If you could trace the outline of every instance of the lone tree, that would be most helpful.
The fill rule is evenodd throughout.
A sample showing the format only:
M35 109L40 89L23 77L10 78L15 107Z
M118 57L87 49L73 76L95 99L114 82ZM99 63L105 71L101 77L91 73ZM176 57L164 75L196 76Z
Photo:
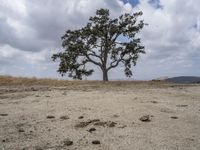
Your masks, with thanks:
M60 62L58 71L62 76L68 73L69 77L76 79L82 79L83 76L89 76L95 71L89 67L92 65L85 65L91 63L99 67L102 71L103 77L103 81L108 81L108 71L116 67L120 64L124 66L124 71L126 76L128 77L132 76L131 66L135 66L140 53L145 53L144 47L141 43L140 38L136 38L136 34L145 26L143 20L137 21L138 17L142 15L142 12L137 12L131 15L131 14L126 13L114 19L110 18L109 11L108 9L100 9L96 11L96 16L90 17L89 22L86 26L80 29L76 30L68 30L62 37L62 46L65 50L52 56L53 61L59 58Z

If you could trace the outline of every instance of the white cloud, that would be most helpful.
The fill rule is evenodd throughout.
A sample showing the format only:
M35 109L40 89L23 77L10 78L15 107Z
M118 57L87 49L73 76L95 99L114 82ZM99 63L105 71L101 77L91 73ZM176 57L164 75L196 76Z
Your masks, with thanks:
M0 7L0 74L6 74L28 76L43 76L60 77L56 72L57 64L52 62L50 57L52 53L59 49L61 44L60 37L64 34L65 30L79 28L87 23L89 16L93 16L97 8L109 8L111 12L111 17L116 17L125 12L130 12L142 10L144 13L143 18L150 26L146 26L140 35L145 46L147 54L140 57L137 67L133 69L135 79L147 79L156 78L160 76L193 75L200 75L199 67L200 61L200 9L199 11L200 1L194 0L164 0L156 1L156 3L150 3L146 0L140 0L139 4L134 9L130 3L126 3L126 4L119 0L95 0L97 1L89 0L60 0L56 1L52 0L41 1L37 0L1 0ZM122 71L123 69L119 67L117 70L113 70L110 74L111 78L116 79L125 79ZM97 71L90 79L100 79L100 71ZM161 7L156 7L158 2Z
M199 71L195 70L196 66L194 65L196 61L191 54L196 54L196 57L199 57L200 62L200 54L199 35L198 28L195 27L195 24L198 24L198 19L200 11L197 7L200 3L199 1L191 0L192 1L182 0L170 0L168 1L164 0L160 0L161 8L156 8L149 3L145 0L140 0L140 4L134 10L142 10L144 13L143 19L149 24L143 31L141 35L147 52L146 57L142 58L136 70L137 70L136 74L137 78L143 77L144 79L155 78L158 76L164 76L189 75L200 75ZM147 69L146 74L142 72ZM144 70L137 71L141 68Z

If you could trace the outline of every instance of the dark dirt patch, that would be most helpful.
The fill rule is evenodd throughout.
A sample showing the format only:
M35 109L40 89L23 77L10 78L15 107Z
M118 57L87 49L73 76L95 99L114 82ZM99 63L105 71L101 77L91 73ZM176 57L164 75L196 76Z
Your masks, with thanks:
M83 128L87 126L88 126L88 125L93 123L93 125L98 126L100 126L107 127L105 126L110 127L115 127L116 124L118 124L112 121L100 121L99 119L95 119L93 120L89 120L84 122L80 122L74 126L77 128Z
M176 107L187 107L189 105L180 104L182 105L176 105Z
M89 121L85 121L87 122L81 122L75 125L76 128L83 128L87 126L92 122Z
M92 123L99 122L101 121L98 119L92 119L94 120L89 120L84 122L80 122L75 125L76 128L83 128L87 126Z
M114 118L118 118L120 116L116 114L113 115Z
M168 108L161 108L160 111L166 113L174 113L174 111Z
M5 113L1 113L0 116L7 116L9 115Z
M155 104L159 103L158 102L154 100L152 101L150 102L154 104Z

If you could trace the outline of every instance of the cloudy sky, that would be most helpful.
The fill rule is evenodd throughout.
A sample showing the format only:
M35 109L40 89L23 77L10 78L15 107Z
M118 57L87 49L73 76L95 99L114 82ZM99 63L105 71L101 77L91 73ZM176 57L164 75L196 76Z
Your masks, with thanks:
M56 71L59 64L51 61L51 55L61 49L61 37L67 29L77 29L87 23L89 16L93 16L97 8L106 8L110 9L112 18L118 16L122 13L128 12L129 13L140 10L144 13L142 18L148 24L141 33L142 41L146 49L146 54L141 56L138 61L137 65L133 70L134 75L133 78L138 80L145 79L150 79L165 76L169 77L183 75L200 76L200 0L115 0L0 0L0 75L26 76L30 77L34 76L39 77L43 77L60 78L60 76ZM123 72L123 67L119 67L109 73L110 79L125 79ZM101 73L98 69L89 79L101 79Z

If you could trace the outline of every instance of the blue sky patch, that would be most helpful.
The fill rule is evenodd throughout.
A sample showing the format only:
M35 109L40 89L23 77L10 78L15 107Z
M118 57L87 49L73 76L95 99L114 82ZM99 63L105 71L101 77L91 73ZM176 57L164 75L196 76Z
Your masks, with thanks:
M128 1L131 5L132 3L132 6L136 6L139 2L139 0L123 0L124 3L128 3Z
M153 6L156 8L164 9L162 8L164 7L160 4L160 0L149 0L148 2Z

